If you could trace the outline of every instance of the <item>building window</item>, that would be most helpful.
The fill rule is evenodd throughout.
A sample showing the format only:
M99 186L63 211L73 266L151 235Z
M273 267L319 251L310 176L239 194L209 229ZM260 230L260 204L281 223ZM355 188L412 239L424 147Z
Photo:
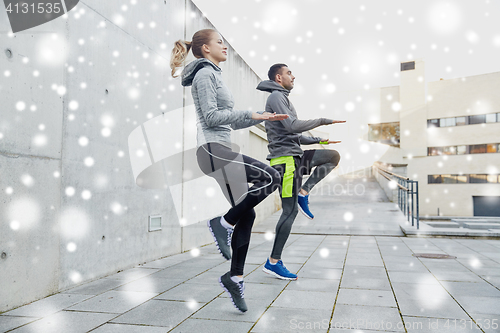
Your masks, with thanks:
M486 149L487 153L494 153L498 152L498 144L487 144L487 148Z
M500 143L493 143L491 144L487 144L471 145L467 146L465 145L457 146L435 147L428 147L428 156L454 155L474 154L493 153L500 153Z
M488 114L484 115L486 116L486 123L493 123L497 122L497 114Z
M486 115L472 115L474 116L469 116L469 124L481 124L486 122Z
M494 183L495 184L500 183L500 175L495 174L495 175L480 174L460 175L446 174L448 175L428 175L428 184L465 184L469 183L478 184L482 183L483 184L489 183L490 184Z
M487 183L487 175L483 174L472 174L469 176L470 182L471 183Z
M449 147L443 147L443 154L446 155L456 155L456 148L455 146L451 146Z
M441 175L428 175L428 184L435 184L442 183L442 179Z
M438 119L429 119L428 122L428 127L441 127L439 126L440 124L440 120Z
M490 123L500 122L500 113L491 113L493 114L474 115L470 116L450 117L434 119L428 119L427 124L428 128L433 127L443 127L460 126L477 124Z
M369 123L368 140L372 141L390 145L392 146L399 147L400 139L400 126L399 122L394 122L392 123L370 124Z
M476 154L485 153L487 152L486 148L486 144L481 144L477 145L470 145L470 154Z
M498 176L496 175L487 175L487 183L497 183L498 181Z
M455 175L442 175L442 182L446 184L456 184L457 182L457 176Z
M462 126L467 125L467 121L468 117L464 117L466 116L462 117L456 117L456 125L458 126Z
M457 155L467 154L467 146L465 145L460 145L462 146L457 146Z

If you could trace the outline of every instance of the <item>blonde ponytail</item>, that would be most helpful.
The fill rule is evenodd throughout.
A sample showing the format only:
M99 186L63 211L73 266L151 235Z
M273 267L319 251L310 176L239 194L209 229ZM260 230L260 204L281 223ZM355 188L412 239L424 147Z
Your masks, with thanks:
M192 42L184 41L180 40L176 41L171 55L170 66L172 70L171 73L172 77L176 78L175 73L177 68L181 67L188 54L189 50L191 50L195 58L203 58L204 56L202 50L203 45L210 43L211 38L214 38L213 34L218 32L212 29L203 29L198 31L193 35Z
M172 50L170 64L172 77L177 77L175 74L177 68L182 66L182 64L187 56L188 53L191 48L192 44L191 42L179 40L175 42L174 47Z

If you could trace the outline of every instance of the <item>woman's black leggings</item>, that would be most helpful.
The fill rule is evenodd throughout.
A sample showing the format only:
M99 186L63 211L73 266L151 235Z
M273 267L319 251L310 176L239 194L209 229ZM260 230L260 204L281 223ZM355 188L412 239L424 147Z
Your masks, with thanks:
M238 275L243 275L243 269L250 241L251 231L255 218L254 207L279 187L281 179L277 170L257 160L242 154L236 153L226 146L218 143L208 143L199 147L197 151L198 164L203 172L217 181L226 198L230 203L232 207L223 217L227 222L235 226L231 244L232 250L231 276ZM248 183L254 184L249 188Z

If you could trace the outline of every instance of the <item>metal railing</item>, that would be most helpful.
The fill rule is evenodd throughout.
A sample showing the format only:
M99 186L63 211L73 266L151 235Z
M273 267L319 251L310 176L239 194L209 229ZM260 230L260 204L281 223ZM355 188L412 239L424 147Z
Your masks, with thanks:
M377 169L379 174L385 178L390 181L395 181L398 188L398 205L401 210L407 218L408 223L411 217L412 226L414 227L416 219L416 226L419 230L419 204L418 181L411 180L407 177L402 176L382 168L376 165L374 165ZM392 177L396 179L392 179Z

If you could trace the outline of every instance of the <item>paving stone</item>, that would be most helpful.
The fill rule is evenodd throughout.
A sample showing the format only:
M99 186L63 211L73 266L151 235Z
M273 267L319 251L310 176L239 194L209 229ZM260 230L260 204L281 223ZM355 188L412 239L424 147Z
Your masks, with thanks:
M429 272L425 273L415 272L393 271L389 271L389 279L393 282L411 283L414 284L416 283L421 284L432 284L439 285L439 281Z
M136 268L131 268L107 277L105 278L112 279L121 280L132 281L155 273L159 271L159 269L152 268L138 267L134 267Z
M472 332L477 333L481 331L475 323L469 318L468 320L464 319L459 320L455 319L434 318L404 316L403 317L404 323L408 333L467 333Z
M116 288L128 282L122 280L104 279L100 279L95 281L81 285L77 287L64 291L64 293L69 294L75 294L94 295L98 295L108 291Z
M168 257L156 260L143 264L142 267L147 268L156 268L161 269L169 267L177 264L183 261L182 259L178 258L177 258Z
M309 309L333 309L333 307L337 292L319 292L307 291L289 290L285 289L279 296L272 305L276 307L294 308Z
M468 313L487 314L496 315L500 317L500 297L486 297L472 296L468 296L454 295L455 298L459 303Z
M204 332L231 333L246 333L250 330L254 323L248 322L222 320L218 320L192 319L188 319L168 333L181 333Z
M145 325L164 327L168 329L172 329L190 316L204 304L192 302L166 301L161 300L151 300L119 316L111 321L111 323Z
M122 291L110 291L68 308L67 310L96 312L113 313L117 313L117 314L125 312L139 305L158 295L156 293L136 292Z
M500 290L492 286L488 283L484 281L474 282L460 282L446 281L442 281L442 284L446 290L450 293L455 296L474 296L497 297L500 301Z
M487 267L489 268L484 268L480 270L475 271L473 270L475 272L479 275L484 277L493 276L500 276L500 267Z
M342 273L342 269L326 269L310 267L305 267L297 274L301 278L311 278L322 279L335 280L340 279Z
M327 257L328 258L323 258L320 260L317 259L313 260L308 260L304 266L304 268L308 268L310 267L314 269L322 268L321 269L327 268L342 269L344 265L344 259L338 260L332 260L331 258Z
M450 281L471 282L482 282L484 281L481 277L474 273L470 272L434 272L432 273L438 280L443 281Z
M500 330L500 315L484 314L469 313L469 315L473 318L477 325L487 333L494 333L492 332L498 333Z
M399 312L397 308L370 306L349 305L343 304L336 304L331 323L332 327L345 328L349 328L359 330L367 329L368 330L382 330L405 331L402 322Z
M462 272L467 273L471 271L466 267L459 263L455 261L451 262L450 261L446 262L445 259L430 259L426 260L422 260L423 264L433 273L448 272ZM440 261L441 262L436 262L436 261ZM430 260L434 260L434 261L430 261Z
M245 282L245 292L244 292L246 300L251 299L259 299L263 300L266 299L270 303L283 291L284 287L282 284L265 284ZM229 298L229 294L225 292L219 297ZM219 284L218 289L221 291L223 291ZM289 286L298 281L291 281L294 283L289 284Z
M192 278L187 281L191 284L204 284L211 285L218 284L218 280L221 275L225 274L228 270L227 268L223 267L224 271L225 272L215 271L212 269L205 272Z
M42 317L55 313L71 306L75 304L86 300L91 298L91 295L67 294L57 294L43 299L18 308L4 313L4 315L17 316Z
M357 266L349 266L345 267L342 279L347 279L362 277L372 278L379 279L387 279L387 274L386 270L382 267L377 267Z
M428 268L419 262L415 262L410 259L405 263L397 263L389 262L385 261L384 257L385 266L388 271L399 271L412 272L427 273L429 272Z
M264 273L262 270L263 265L256 270L251 273L244 278L245 284L246 282L255 283L274 284L278 284L282 286L283 288L292 281L279 279L269 274ZM302 279L302 276L298 277Z
M150 275L150 277L154 278L177 279L181 277L185 279L189 279L193 278L198 275L208 271L209 268L201 267L190 265L182 265L178 264L159 271L155 273Z
M286 290L290 290L313 291L320 291L337 292L339 285L340 280L332 280L316 279L304 278L300 278L294 281L293 281L287 285Z
M403 298L418 299L424 298L430 300L439 298L442 299L446 299L450 298L450 296L445 288L438 284L415 283L391 282L397 299Z
M251 332L254 333L284 333L307 332L327 332L332 311L326 310L296 309L280 308L272 306L266 312L259 320Z
M378 290L384 290L388 291L392 290L388 278L377 279L379 278L372 278L368 276L365 277L357 276L353 277L344 278L343 276L341 283L341 288L365 289Z
M224 291L219 285L215 286L203 284L180 284L180 285L169 290L156 297L155 299L168 300L188 301L193 300L204 303L212 300Z
M483 276L485 277L481 277L485 280L490 283L494 286L500 289L500 276Z
M373 266L380 267L384 267L384 264L381 258L375 259L349 259L349 256L345 264L347 266L363 266L368 267Z
M397 307L393 292L391 291L378 290L356 289L350 289L340 288L337 299L337 304L365 305L378 306Z
M396 297L399 308L402 315L428 317L434 317L454 319L470 319L466 312L458 305L456 301L451 298L416 298Z
M223 320L238 321L253 323L257 321L266 310L270 304L269 300L245 299L248 308L247 312L243 313L236 309L230 299L228 298L219 297L195 313L191 318Z
M115 289L117 291L144 292L149 293L162 293L169 289L170 289L184 281L184 279L174 279L156 278L149 276L130 282L125 284Z
M103 325L92 331L92 333L165 333L166 329L163 327L159 327L139 325L131 325L119 324L109 323Z
M14 316L0 315L0 332L5 332L26 324L32 322L36 320L39 320L39 318L29 317L18 317Z
M84 312L66 311L61 311L21 327L10 332L21 333L43 333L60 333L64 332L79 333L84 333L90 331L117 316L113 314L97 313Z
M357 254L366 253L372 254L373 253L379 253L379 251L378 247L356 247L350 246L349 249L349 255L351 255L355 253Z

